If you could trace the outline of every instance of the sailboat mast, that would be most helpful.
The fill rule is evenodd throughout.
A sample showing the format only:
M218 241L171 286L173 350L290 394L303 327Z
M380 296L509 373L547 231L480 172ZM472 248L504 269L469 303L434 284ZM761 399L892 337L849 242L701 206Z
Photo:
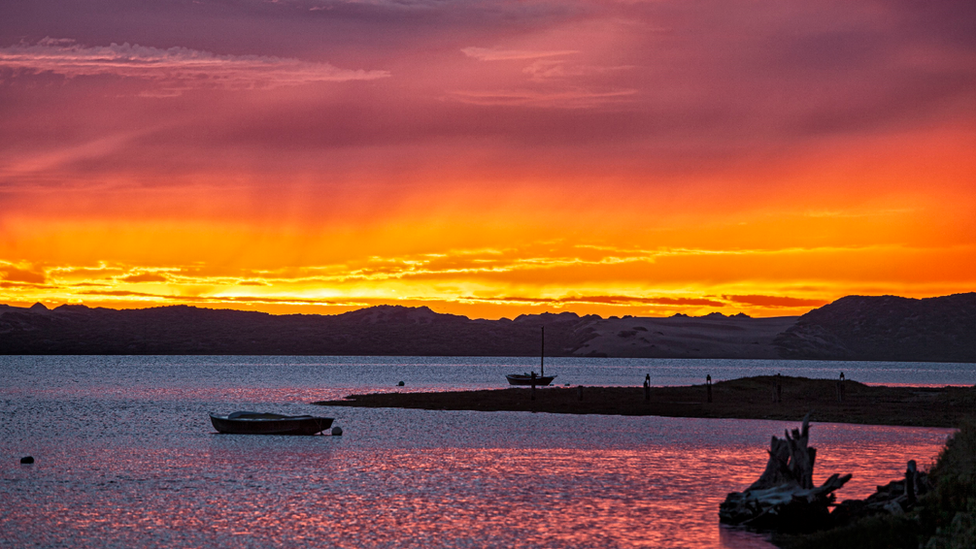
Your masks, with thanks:
M540 363L540 375L544 377L544 327L541 327L541 340Z

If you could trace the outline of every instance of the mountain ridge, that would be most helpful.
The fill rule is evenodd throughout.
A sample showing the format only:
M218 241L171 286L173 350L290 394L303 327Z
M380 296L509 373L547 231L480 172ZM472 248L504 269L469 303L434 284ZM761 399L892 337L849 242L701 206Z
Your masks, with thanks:
M545 355L590 357L794 359L976 362L976 293L917 299L888 296L848 296L797 317L752 318L745 315L725 315L605 318L568 312L519 315L513 319L486 320L436 312L427 307L381 305L333 315L277 314L179 305L121 310L65 304L51 310L39 303L27 308L0 305L0 354L110 354L331 355L478 356L537 356L540 351L539 328L546 327Z
M802 315L793 326L774 340L785 358L848 360L910 360L948 362L976 362L976 292L931 298L913 299L888 295L875 297L847 296Z

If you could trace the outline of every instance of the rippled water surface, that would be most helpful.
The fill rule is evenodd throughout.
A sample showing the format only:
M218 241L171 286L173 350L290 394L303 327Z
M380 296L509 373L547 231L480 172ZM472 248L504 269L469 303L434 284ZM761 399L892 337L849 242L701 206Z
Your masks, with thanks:
M377 390L436 390L499 387L504 373L538 366L530 359L299 357L0 357L0 547L476 547L770 547L762 537L719 527L716 510L726 493L752 483L764 467L769 437L795 425L768 421L721 420L315 407L307 402ZM771 373L831 377L842 367L849 378L867 381L885 369L920 384L967 384L965 369L952 365L922 365L914 370L883 363L825 363L774 361L624 361L557 359L546 366L574 385L639 385L648 371L659 385L694 383L708 370L716 379ZM841 498L865 497L879 484L901 476L908 458L926 464L935 458L949 430L814 424L811 443L818 448L817 482L836 472L852 472L855 478L839 493ZM214 434L206 413L243 409L332 416L345 432L343 437L255 437ZM19 465L20 456L34 455L34 465Z

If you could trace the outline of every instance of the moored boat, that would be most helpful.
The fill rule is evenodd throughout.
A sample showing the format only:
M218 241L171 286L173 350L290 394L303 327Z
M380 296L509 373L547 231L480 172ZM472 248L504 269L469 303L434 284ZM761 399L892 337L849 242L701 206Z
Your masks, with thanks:
M510 385L525 386L549 386L557 376L546 376L544 372L544 327L541 327L541 334L540 371L539 375L534 372L518 374L507 374L506 377Z
M530 385L545 386L550 385L556 376L549 376L535 375L533 380L533 373L524 374L507 374L506 377L510 385Z
M213 426L218 432L228 434L298 435L313 435L323 431L331 426L334 420L333 418L318 417L306 415L298 416L288 416L279 414L255 412L240 411L225 415L209 414Z

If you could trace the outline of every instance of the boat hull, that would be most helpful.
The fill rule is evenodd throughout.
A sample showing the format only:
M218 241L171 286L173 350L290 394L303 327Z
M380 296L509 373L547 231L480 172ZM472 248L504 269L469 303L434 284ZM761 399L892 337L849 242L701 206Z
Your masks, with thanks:
M213 426L218 432L228 434L279 435L313 435L321 432L329 428L333 422L333 418L306 416L286 416L273 414L243 413L239 412L225 416L210 414L210 418Z
M531 375L521 374L508 374L506 377L510 385L525 386L535 385L538 386L546 386L550 385L556 376L535 376L534 383Z

